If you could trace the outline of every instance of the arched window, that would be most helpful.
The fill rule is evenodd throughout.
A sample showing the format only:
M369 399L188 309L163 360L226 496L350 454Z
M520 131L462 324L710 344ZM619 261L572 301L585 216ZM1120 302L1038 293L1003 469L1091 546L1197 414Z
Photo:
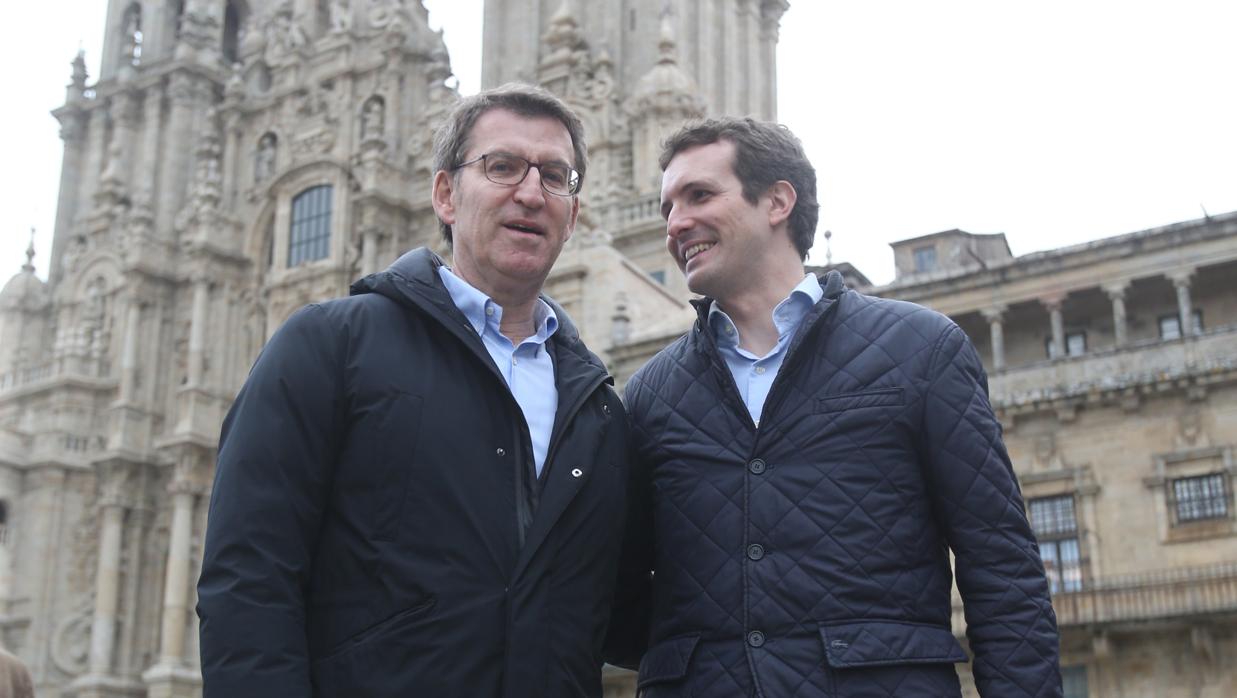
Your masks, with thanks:
M293 267L303 263L324 258L329 255L333 187L329 185L322 185L306 189L293 198L288 257L288 266Z

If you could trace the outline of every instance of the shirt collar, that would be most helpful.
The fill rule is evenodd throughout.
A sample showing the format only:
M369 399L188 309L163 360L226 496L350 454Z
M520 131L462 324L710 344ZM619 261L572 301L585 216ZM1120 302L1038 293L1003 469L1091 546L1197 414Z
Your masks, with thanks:
M779 333L779 340L784 341L787 336L794 333L806 315L823 297L823 289L817 277L812 274L807 274L796 286L772 311L772 319ZM733 320L714 302L709 306L708 321L719 344L737 346L739 342L739 331Z
M493 332L498 333L503 311L502 307L485 294L452 272L445 264L438 268L439 275L454 304L463 314L473 328L479 335L483 334L488 326L492 328ZM533 310L535 333L525 340L539 344L543 343L557 331L559 323L554 310L543 300L538 298Z

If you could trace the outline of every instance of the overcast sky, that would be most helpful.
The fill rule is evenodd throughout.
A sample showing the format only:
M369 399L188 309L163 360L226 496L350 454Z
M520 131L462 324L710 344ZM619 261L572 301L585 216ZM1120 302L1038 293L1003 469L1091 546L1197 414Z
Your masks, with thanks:
M1032 3L997 0L793 0L783 22L778 54L779 118L802 138L820 179L822 210L819 232L833 230L833 260L852 262L878 284L893 279L890 242L955 227L977 233L1005 232L1016 255L1200 217L1237 209L1237 4L1231 0L1042 0ZM71 58L82 46L92 78L97 75L106 0L43 0L13 4L0 31L0 55L6 96L0 145L0 282L21 268L31 226L38 227L36 266L45 277L63 151L50 110L63 103ZM465 93L477 90L480 70L481 0L426 0L435 26L444 26L454 68ZM826 253L821 239L811 260L823 263Z

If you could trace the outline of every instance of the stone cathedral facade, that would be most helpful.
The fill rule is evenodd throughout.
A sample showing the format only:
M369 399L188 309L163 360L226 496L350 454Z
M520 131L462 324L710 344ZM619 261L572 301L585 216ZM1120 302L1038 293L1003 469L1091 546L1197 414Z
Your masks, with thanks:
M457 98L447 51L421 0L109 0L102 61L93 82L81 55L73 62L64 105L55 110L64 146L58 213L46 284L36 277L31 259L0 293L0 643L28 662L40 696L192 696L200 694L194 593L220 422L263 342L293 310L307 302L346 294L350 281L384 267L406 249L425 244L445 254L429 199L432 129ZM659 141L688 117L727 112L774 118L774 49L786 0L615 0L486 0L484 84L521 80L547 85L583 115L592 148L579 228L548 284L597 350L631 342L632 327L662 335L687 323L686 289L664 252L657 197ZM610 676L607 691L626 693L630 678Z
M36 276L33 255L0 292L0 644L28 662L40 696L185 698L200 695L194 591L220 422L263 342L293 310L307 302L346 294L348 284L420 244L446 254L429 201L431 130L456 99L448 53L420 0L109 0L103 59L92 82L82 58L75 59L64 105L55 110L64 144L60 198L46 283ZM920 302L950 315L973 339L989 371L991 394L1046 562L1061 629L1067 697L1217 698L1237 694L1237 278L1237 212L1015 258L1003 236L946 231L893 244L897 279L877 288L849 264L835 265L861 291ZM577 231L546 283L621 383L692 321L685 282L665 251L656 159L660 140L687 118L720 113L775 118L775 47L787 0L485 0L483 85L519 80L543 84L570 102L586 122L591 162ZM607 672L607 698L633 695L631 675Z

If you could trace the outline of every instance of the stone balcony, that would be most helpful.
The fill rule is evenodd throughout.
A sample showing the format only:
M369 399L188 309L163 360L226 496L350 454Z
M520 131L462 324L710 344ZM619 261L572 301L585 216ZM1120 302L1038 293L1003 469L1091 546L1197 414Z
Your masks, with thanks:
M1122 391L1143 386L1229 372L1237 370L1237 326L1224 326L1181 339L1136 342L1123 347L1102 349L1082 355L1005 369L991 374L989 379L990 393L994 406L1000 409L1075 397Z
M1237 562L1226 562L1208 566L1168 569L1092 580L1080 591L1056 594L1052 600L1059 626L1063 629L1075 626L1091 627L1138 623L1237 613ZM966 627L962 608L955 601L952 621L955 634L962 635Z

